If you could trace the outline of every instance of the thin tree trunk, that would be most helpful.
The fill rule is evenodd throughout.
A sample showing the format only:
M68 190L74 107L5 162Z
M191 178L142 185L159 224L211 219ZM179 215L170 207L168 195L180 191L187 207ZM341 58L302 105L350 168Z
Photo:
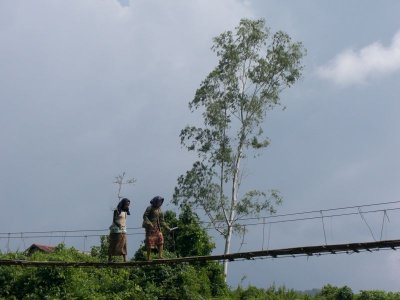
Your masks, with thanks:
M242 143L240 143L238 147L238 155L236 159L234 175L232 181L232 188L231 203L229 221L228 226L228 230L227 234L225 238L225 247L224 254L229 254L230 252L231 239L232 235L233 225L236 209L235 207L237 203L238 186L239 178L239 171L241 159L242 147ZM224 269L225 281L227 280L228 270L228 261L224 260Z
M230 246L232 234L232 226L229 226L228 224L228 232L226 236L225 237L225 245L224 254L229 254L230 250ZM228 260L224 260L224 268L225 282L227 281L228 267Z

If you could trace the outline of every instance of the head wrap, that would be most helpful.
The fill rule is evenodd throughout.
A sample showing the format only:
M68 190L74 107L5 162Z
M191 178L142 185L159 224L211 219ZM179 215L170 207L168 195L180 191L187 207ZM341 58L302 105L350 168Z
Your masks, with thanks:
M130 200L127 198L122 198L120 202L118 203L117 208L118 214L119 214L123 211L124 211L128 214L126 215L130 215L129 206L128 208L124 208L125 204L130 204Z
M149 202L153 205L151 206L159 207L163 204L164 200L164 198L160 196L156 196Z

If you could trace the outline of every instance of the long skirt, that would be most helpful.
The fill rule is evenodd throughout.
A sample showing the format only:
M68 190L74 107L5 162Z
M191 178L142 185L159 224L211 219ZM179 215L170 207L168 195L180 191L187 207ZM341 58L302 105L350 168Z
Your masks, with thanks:
M146 236L145 243L147 248L154 249L164 244L164 240L162 232L158 230L146 230Z
M125 233L110 233L109 238L109 255L116 255L114 256L122 255L126 255L127 253L127 238Z

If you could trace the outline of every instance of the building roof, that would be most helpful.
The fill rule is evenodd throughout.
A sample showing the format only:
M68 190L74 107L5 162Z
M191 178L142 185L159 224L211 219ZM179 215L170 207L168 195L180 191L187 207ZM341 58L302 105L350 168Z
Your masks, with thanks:
M41 251L48 253L51 253L55 251L56 247L47 245L40 244L34 243L26 250L27 252L31 253L38 250Z

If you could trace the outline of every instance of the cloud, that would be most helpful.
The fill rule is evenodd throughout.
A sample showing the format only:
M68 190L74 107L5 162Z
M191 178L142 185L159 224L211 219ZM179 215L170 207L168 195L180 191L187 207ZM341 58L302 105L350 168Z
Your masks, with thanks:
M400 70L400 31L398 31L393 38L390 46L388 47L383 46L380 42L375 42L357 51L350 49L346 50L339 54L330 62L318 68L317 73L321 78L333 81L335 83L342 86L365 83L367 80L375 77L389 75L399 70Z

